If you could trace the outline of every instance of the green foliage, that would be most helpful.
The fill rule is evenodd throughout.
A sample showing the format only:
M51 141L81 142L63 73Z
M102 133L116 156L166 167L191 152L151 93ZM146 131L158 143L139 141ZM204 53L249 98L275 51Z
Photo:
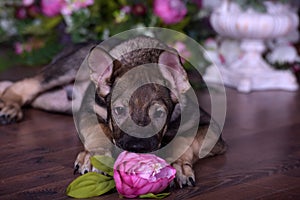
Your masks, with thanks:
M255 11L262 12L266 12L266 8L264 4L267 1L271 1L269 0L235 0L241 7L241 8L245 10L249 8L251 8L255 10ZM291 0L278 0L278 2L283 3L287 3Z
M28 19L20 20L16 20L15 24L17 29L20 36L28 36L30 35L45 36L49 35L50 36L53 29L61 22L62 18L61 16L51 17L53 18L48 18L44 16L40 16L34 20Z
M277 63L273 63L272 65L275 69L280 70L286 70L291 69L292 65L295 65L295 63L287 63L289 62L285 63L281 63L275 62Z
M104 156L93 156L95 157L91 157L91 162L93 166L104 173L110 175L108 176L104 175L94 172L89 172L77 178L72 182L69 185L66 190L66 194L69 196L76 198L87 198L92 197L99 196L108 192L115 188L115 182L112 176L113 176L113 168L111 167L114 163L114 159L110 157Z
M115 182L113 178L113 170L112 166L113 166L115 161L112 157L104 156L98 155L91 157L91 162L93 167L108 175L104 175L94 172L89 172L77 178L70 183L66 190L66 194L71 197L78 198L86 198L99 196L108 192L115 189ZM149 193L144 195L140 195L139 198L144 198L161 199L166 197L170 195L170 193L163 193L157 194Z
M19 56L22 60L22 63L19 64L24 64L29 66L38 65L43 65L49 63L54 56L62 49L62 46L59 44L50 39L50 40L46 42L45 46L39 49L36 49L30 52L23 52L25 53Z
M108 177L98 173L94 172L90 172L80 176L71 183L67 188L66 192L68 196L76 198L87 198L92 197L99 196L106 193L115 188L115 183L112 177Z
M39 49L35 49L30 52L23 52L25 53L19 55L15 54L13 50L7 46L5 48L5 53L1 53L4 54L0 56L0 71L15 65L30 66L39 66L44 65L50 62L53 57L62 49L62 45L58 44L57 43L55 37L53 38L49 38L44 45L44 46Z
M96 168L101 171L106 173L107 174L111 176L113 176L113 167L115 160L111 157L98 155L94 155L96 156L91 157L91 164Z
M160 27L172 29L189 35L200 41L203 40L202 33L208 35L204 30L212 31L205 27L203 28L199 22L199 12L201 11L193 1L183 1L188 11L187 15L179 22L175 24L167 24L161 19L153 13L153 0L118 0L112 1L98 0L94 0L93 5L78 9L73 11L71 15L64 14L60 14L50 17L44 15L39 4L35 1L34 5L41 11L32 15L27 13L25 17L17 16L17 12L19 8L23 8L28 11L29 7L23 6L21 1L5 1L0 8L0 43L10 44L10 48L13 49L16 43L23 45L24 49L22 49L19 56L15 56L17 63L22 63L26 65L39 65L43 64L51 58L61 47L54 47L60 43L61 38L71 38L71 42L78 43L94 40L102 40L108 37L133 28L140 27ZM0 69L14 64L15 62L11 62L0 57L0 61L4 61L0 65ZM134 12L133 8L139 4L145 10L140 13ZM124 7L132 9L128 12L125 12ZM24 48L32 45L35 48ZM37 45L38 42L45 44L43 45ZM73 2L70 0L69 3Z
M158 199L162 199L169 196L171 194L169 193L162 193L158 194L148 193L149 194L141 195L140 194L139 198L143 198Z

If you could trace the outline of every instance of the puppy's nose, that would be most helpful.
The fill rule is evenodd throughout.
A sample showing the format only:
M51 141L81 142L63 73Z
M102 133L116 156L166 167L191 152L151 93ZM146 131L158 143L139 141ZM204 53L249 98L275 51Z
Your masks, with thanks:
M146 126L150 124L151 122L151 121L150 117L145 114L141 113L135 114L134 112L131 117L134 122L139 126L145 127Z
M127 134L124 134L121 138L117 140L117 145L124 150L137 153L148 153L152 152L158 148L159 146L159 141L157 137L155 136L153 136L149 138L139 138L131 136Z

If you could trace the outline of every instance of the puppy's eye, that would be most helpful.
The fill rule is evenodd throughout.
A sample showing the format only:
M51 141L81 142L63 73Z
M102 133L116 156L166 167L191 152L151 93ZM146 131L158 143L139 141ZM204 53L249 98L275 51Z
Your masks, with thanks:
M116 107L113 109L115 114L118 115L124 115L125 113L125 108L123 107Z
M154 118L161 118L165 116L165 111L160 109L157 109L154 113L154 115L153 113Z

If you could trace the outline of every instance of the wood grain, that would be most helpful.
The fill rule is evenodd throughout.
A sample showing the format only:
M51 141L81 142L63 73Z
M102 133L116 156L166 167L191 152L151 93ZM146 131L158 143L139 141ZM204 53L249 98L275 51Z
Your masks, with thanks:
M300 199L300 91L294 92L275 91L255 92L248 94L241 94L232 89L227 88L227 115L223 135L229 146L228 152L224 155L216 157L204 159L195 164L197 187L172 190L172 195L165 199L191 199L195 200L202 199L273 199ZM25 108L25 121L7 126L0 126L0 199L69 199L65 194L66 187L76 176L72 175L74 158L82 148L74 126L72 117ZM209 96L205 90L197 93L201 105L206 108L210 107ZM118 198L118 194L114 193L93 199L101 199L110 200ZM11 78L13 73L0 74L0 80Z

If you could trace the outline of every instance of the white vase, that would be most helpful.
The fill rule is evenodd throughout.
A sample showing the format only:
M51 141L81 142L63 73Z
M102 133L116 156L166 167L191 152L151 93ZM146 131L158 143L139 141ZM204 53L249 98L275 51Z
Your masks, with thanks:
M211 23L216 32L222 36L241 40L240 47L243 51L243 56L230 64L226 64L218 66L225 85L237 88L240 92L249 92L253 90L278 89L281 89L293 91L298 89L298 85L295 76L288 70L276 70L264 61L261 55L266 49L265 42L263 41L273 38L281 37L296 29L299 22L296 14L290 11L288 7L282 4L267 3L267 13L259 13L250 9L242 11L238 5L234 3L225 0L221 6L212 13L211 18ZM209 67L204 76L204 81L220 83L215 67Z

